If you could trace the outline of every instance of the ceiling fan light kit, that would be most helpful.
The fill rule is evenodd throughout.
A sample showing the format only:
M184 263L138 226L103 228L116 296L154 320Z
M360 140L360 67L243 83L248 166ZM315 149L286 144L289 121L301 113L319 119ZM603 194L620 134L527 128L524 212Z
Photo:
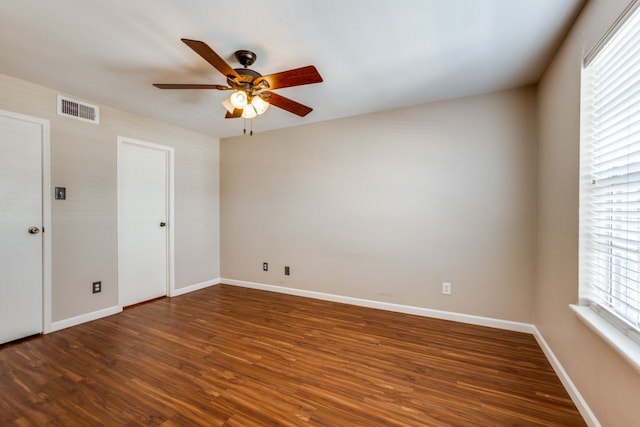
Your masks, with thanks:
M267 111L267 108L268 110L270 104L264 100L264 99L259 96L254 96L251 102L252 107L256 110L257 114L260 115Z
M235 108L242 109L246 107L248 103L248 97L247 93L242 90L237 90L237 91L231 94L229 98L229 101Z
M241 117L245 119L252 119L256 117L258 115L254 107L250 104L243 108L242 116Z
M235 108L232 104L229 98L226 98L226 99L222 101L222 104L228 112L228 113L232 114L234 112Z
M201 41L186 39L182 39L183 42L226 77L228 86L212 84L154 84L155 87L162 89L205 89L228 90L233 91L229 97L222 101L222 104L227 111L225 118L237 118L252 119L266 112L271 104L272 105L302 117L310 113L312 108L270 91L277 89L323 82L323 80L316 68L312 65L264 76L249 68L257 59L257 55L253 52L246 50L239 50L235 52L235 57L243 67L234 69L205 43Z

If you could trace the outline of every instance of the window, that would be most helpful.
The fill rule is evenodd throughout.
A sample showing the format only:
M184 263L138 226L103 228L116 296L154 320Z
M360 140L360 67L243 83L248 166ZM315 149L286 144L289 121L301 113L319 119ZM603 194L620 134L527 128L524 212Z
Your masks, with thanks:
M633 3L586 59L582 76L581 123L580 248L580 304L589 306L626 336L640 344L640 15L637 3Z

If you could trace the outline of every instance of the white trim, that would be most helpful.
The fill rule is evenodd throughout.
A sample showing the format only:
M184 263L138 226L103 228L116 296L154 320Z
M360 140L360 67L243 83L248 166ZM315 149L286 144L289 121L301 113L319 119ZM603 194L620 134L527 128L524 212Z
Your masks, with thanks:
M589 427L600 427L601 425L583 397L559 361L542 335L535 325L533 334L552 367L567 391L576 407Z
M584 322L590 329L611 346L626 361L640 373L640 345L632 339L625 335L622 331L602 317L590 307L570 304L570 307L576 314L580 320Z
M317 299L396 312L453 321L471 324L533 334L535 327L531 324L504 320L425 308L377 301L326 293L298 289L265 284L222 278L221 283L237 286Z
M42 332L45 333L51 332L52 312L51 306L52 302L52 248L51 194L51 161L50 138L50 121L48 120L0 109L0 116L23 121L40 125L42 130L41 138L42 148L42 208L43 248L43 276L42 280L43 292L42 310L43 318Z
M166 151L168 156L168 212L167 225L168 231L167 254L167 277L168 281L166 295L169 296L173 295L175 291L175 252L174 241L175 234L174 219L174 200L175 151L173 147L161 145L122 136L118 136L117 139L117 199L118 203L120 199L121 177L119 165L121 164L121 146L124 144L131 144L163 151ZM119 203L117 205L117 212L118 244L122 240L120 219L121 215L121 207ZM122 307L121 279L118 269L118 306ZM120 251L118 246L118 256L120 256Z
M51 160L50 137L50 124L49 120L43 120L42 131L43 129L43 165L42 169L43 185L43 239L43 309L43 333L47 333L51 331L52 325L52 246L51 191Z
M188 293L196 291L212 286L217 285L221 283L221 278L215 279L199 283L175 289L172 292L169 296L174 297L182 295Z
M603 48L616 33L619 28L623 25L640 4L637 0L632 0L620 15L613 23L605 33L587 53L584 57L583 62L583 67L585 68L589 66L591 62L595 59Z
M101 318L120 313L124 309L119 305L81 315L51 323L51 328L49 332L57 331L63 329L74 326ZM174 297L198 290L221 283L221 278L214 279L174 290L174 293L170 296Z
M60 330L95 320L122 312L122 308L118 306L111 307L80 315L65 319L60 321L52 322L51 327L51 332Z
M230 285L280 293L354 305L408 314L454 321L464 323L532 334L535 338L580 413L589 427L601 427L600 423L552 351L535 325L531 324L457 313L369 300L318 292L231 279L221 278L221 283Z
M170 296L175 290L175 249L174 245L175 239L175 209L175 189L174 185L175 167L175 151L173 147L164 147L169 149L168 180L168 196L169 200L168 207L168 249L168 276L169 282L167 295Z

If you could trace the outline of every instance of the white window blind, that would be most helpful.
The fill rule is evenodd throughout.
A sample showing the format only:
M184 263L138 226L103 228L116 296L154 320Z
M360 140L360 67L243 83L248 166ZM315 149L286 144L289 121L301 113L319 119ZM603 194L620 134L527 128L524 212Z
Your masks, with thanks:
M635 7L608 37L595 54L591 55L583 73L582 87L581 148L581 190L580 205L581 241L580 264L580 294L582 302L593 306L630 335L640 338L640 14Z

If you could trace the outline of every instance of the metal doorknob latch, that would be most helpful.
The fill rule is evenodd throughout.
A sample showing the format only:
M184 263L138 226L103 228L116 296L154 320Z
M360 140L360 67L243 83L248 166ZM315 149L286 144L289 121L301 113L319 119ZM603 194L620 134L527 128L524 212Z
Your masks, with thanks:
M29 234L38 234L40 231L41 230L37 227L33 226L29 228L28 231Z
M160 222L160 227L165 227L166 225L166 223L164 222Z

